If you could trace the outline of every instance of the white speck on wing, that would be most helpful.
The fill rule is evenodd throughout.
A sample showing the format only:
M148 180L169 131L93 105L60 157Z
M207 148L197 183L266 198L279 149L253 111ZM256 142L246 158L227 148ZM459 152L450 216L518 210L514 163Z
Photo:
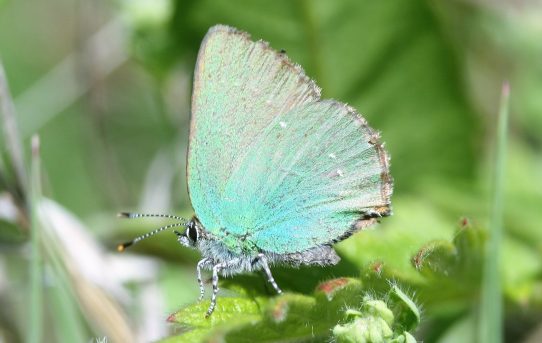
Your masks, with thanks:
M332 159L336 159L336 155L332 153L331 152L328 156Z
M342 169L338 169L334 171L327 174L328 177L343 177L344 175L344 173Z
M282 127L280 128L286 128L287 127L287 123L282 121L280 123L279 121L279 125Z

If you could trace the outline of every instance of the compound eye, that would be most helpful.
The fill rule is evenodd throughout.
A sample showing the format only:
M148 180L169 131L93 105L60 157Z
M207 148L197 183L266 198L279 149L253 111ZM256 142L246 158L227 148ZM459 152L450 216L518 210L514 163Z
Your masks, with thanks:
M198 232L195 224L192 222L193 223L189 223L189 224L186 231L186 235L193 243L197 242L198 238Z

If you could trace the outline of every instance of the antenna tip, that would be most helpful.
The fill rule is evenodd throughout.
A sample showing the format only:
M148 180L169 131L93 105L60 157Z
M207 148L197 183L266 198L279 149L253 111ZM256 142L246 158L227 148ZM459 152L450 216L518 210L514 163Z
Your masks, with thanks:
M122 218L130 218L131 216L131 214L127 212L121 212L117 214L117 217Z
M123 252L125 249L133 244L133 241L129 241L131 242L128 242L120 244L117 245L117 251L119 252Z

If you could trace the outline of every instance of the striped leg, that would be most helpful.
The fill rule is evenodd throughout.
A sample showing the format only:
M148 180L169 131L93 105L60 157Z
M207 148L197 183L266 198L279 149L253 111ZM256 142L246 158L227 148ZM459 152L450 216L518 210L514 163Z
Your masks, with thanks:
M216 302L217 294L219 290L218 285L218 275L220 271L224 269L234 265L240 261L238 259L234 259L226 262L219 263L213 266L212 287L212 291L211 302L209 307L205 316L207 318L212 314L216 306Z
M201 270L205 264L206 264L210 261L206 258L204 258L198 262L197 265L197 279L200 290L200 295L198 299L198 301L201 301L203 299L205 291L203 283L201 274Z
M217 294L219 290L218 285L218 274L223 267L224 267L224 263L220 263L213 266L212 287L212 291L211 302L206 314L206 318L208 318L213 312L216 306L216 300Z
M259 253L261 254L258 254L258 259L260 262L267 276L269 284L270 282L271 284L278 294L282 294L282 291L277 284L273 277L267 261L267 259L263 253Z

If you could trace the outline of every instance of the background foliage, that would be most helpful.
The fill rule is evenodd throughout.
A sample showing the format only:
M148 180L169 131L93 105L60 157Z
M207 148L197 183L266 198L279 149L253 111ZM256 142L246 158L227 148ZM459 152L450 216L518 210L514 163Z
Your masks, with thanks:
M18 342L34 334L43 342L74 342L107 336L112 341L149 341L168 337L168 343L222 336L231 342L265 332L265 339L329 340L338 325L347 326L368 318L367 300L381 300L396 314L396 321L387 322L399 337L404 318L389 297L396 286L422 310L420 326L403 328L424 342L475 342L484 246L487 239L491 177L500 88L503 80L509 80L512 87L504 218L505 233L501 265L505 314L505 340L513 343L542 341L542 210L542 44L542 8L537 1L491 2L472 0L435 1L213 0L24 1L4 0L0 2L0 58L4 66L16 114L2 117L0 184L0 341ZM383 221L375 230L362 232L336 246L343 262L334 268L276 268L277 281L289 294L274 298L260 275L244 275L225 281L214 323L202 321L206 303L194 304L198 293L194 272L197 254L179 247L171 233L165 233L121 256L114 251L115 243L161 225L160 221L124 222L114 218L117 211L171 212L191 216L184 174L192 74L197 51L206 29L217 23L233 25L271 43L275 49L284 49L323 89L323 96L345 101L357 108L381 134L392 157L392 174L395 180L394 216ZM322 296L320 282L336 278L350 281L340 305ZM266 312L283 302L291 310L280 325ZM31 154L30 136L40 134L40 153ZM233 308L235 316L219 317ZM40 232L32 241L30 232Z

